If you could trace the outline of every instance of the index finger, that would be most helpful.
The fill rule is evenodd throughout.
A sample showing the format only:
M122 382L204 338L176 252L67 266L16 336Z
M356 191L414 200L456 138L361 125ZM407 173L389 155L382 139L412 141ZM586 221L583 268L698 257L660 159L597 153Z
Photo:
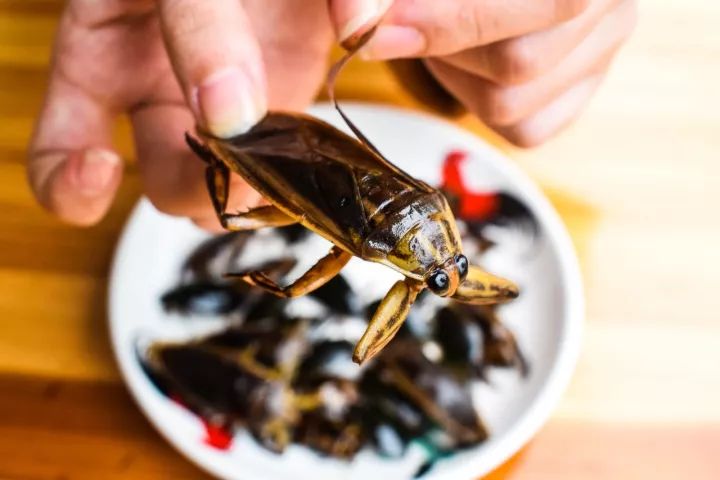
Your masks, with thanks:
M225 138L243 133L265 115L267 106L265 80L261 51L241 2L237 0L160 0L160 16L167 47L174 69L196 118L214 135Z
M365 56L380 59L404 57L449 55L466 49L542 30L573 18L583 12L590 0L466 0L448 1L426 0L395 0L372 39L365 48ZM351 0L359 2L367 0Z

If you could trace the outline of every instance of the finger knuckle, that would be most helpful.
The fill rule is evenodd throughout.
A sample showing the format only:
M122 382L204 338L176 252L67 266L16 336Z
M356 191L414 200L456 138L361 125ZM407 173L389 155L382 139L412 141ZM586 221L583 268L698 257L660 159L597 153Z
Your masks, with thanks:
M519 108L516 98L511 89L498 86L490 86L484 88L478 99L477 110L481 112L480 115L485 122L491 125L501 126L510 124L514 122L518 116Z
M495 76L495 80L502 85L515 85L526 82L536 77L541 70L542 64L541 58L527 42L521 39L508 41L499 43L489 51L492 64L496 68Z
M545 136L540 134L536 131L521 125L501 132L501 135L512 144L517 147L528 149L537 147L544 143L548 138Z

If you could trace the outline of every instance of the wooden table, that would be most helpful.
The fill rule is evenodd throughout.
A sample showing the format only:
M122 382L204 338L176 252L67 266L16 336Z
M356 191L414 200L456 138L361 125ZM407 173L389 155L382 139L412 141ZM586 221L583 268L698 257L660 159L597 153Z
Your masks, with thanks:
M492 479L720 479L720 236L720 3L714 0L648 0L642 2L640 27L585 116L560 138L539 149L522 153L495 141L549 192L573 235L583 264L588 305L584 350L572 385L549 423L526 449L493 475ZM106 324L105 301L109 261L120 229L140 190L136 172L131 165L111 214L98 226L84 231L61 224L37 208L25 183L24 151L45 83L48 53L61 2L49 0L0 0L0 401L0 479L21 479L208 478L161 440L133 404L120 379L110 351ZM414 106L382 66L355 63L341 81L340 96ZM126 127L120 125L117 139L128 159L132 155ZM488 135L473 119L464 119L464 126Z

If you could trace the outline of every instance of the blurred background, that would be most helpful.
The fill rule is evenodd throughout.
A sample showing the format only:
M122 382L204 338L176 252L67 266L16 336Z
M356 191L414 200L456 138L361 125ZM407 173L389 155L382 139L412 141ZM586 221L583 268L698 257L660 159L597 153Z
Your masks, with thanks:
M717 478L720 471L720 218L720 20L720 3L713 0L641 0L639 25L589 109L569 130L543 147L528 152L510 148L469 117L458 121L502 149L542 186L563 217L577 247L585 279L587 318L582 356L570 388L550 421L524 450L489 478L498 479L638 479ZM0 0L0 477L10 479L143 478L207 478L172 449L154 432L125 391L112 357L106 329L105 297L110 259L122 225L140 193L127 124L120 122L115 138L127 162L126 176L110 215L99 225L85 230L65 226L43 212L33 200L25 179L25 150L46 80L50 47L63 2L50 0ZM340 79L338 96L421 109L395 82L384 65L354 62Z

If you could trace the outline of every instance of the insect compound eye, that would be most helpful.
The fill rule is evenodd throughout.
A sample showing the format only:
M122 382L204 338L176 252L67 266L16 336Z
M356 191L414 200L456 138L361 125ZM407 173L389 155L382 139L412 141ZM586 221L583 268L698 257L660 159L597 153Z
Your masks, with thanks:
M439 295L442 295L446 293L449 286L450 280L449 275L443 270L437 270L428 278L427 283L428 288L435 293Z
M469 263L467 257L461 254L455 257L455 261L460 279L460 281L464 281L467 276L469 267Z

